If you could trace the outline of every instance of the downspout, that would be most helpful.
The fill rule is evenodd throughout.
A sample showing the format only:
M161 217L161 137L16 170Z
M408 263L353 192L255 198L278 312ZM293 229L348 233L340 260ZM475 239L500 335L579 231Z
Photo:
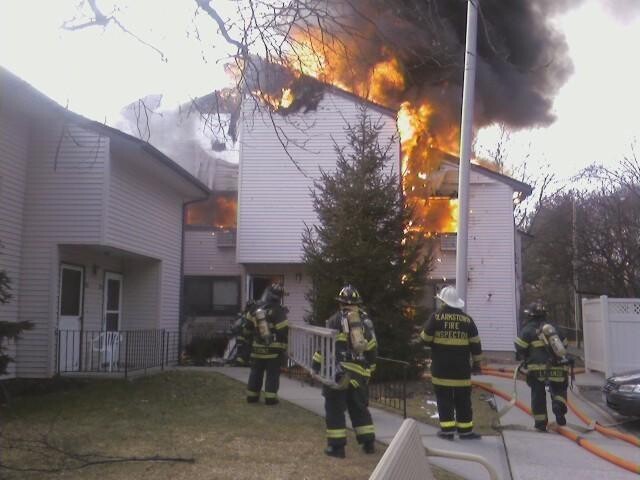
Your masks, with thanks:
M179 300L179 317L178 340L178 364L180 364L182 356L182 330L184 322L184 255L185 233L186 217L187 207L192 204L209 198L210 194L206 194L208 196L184 202L182 206L182 221L181 238L180 261L180 277Z

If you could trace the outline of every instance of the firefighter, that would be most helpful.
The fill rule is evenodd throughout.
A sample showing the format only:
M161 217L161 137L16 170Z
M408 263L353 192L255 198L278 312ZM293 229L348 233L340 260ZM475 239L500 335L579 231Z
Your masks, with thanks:
M480 338L473 319L463 311L464 301L458 297L456 289L452 286L446 286L435 297L443 303L427 320L420 335L421 339L431 348L431 362L432 382L436 397L440 426L439 437L453 441L456 430L460 439L478 439L482 436L473 431L471 396L471 373L479 373L482 354Z
M546 432L548 422L547 411L546 388L548 387L552 402L552 409L558 425L566 425L568 377L570 361L566 354L567 341L547 319L544 305L538 301L528 306L525 311L527 321L520 334L515 340L516 358L525 362L521 370L526 373L527 383L531 390L531 406L534 418L534 427L541 432Z
M362 445L364 452L368 454L375 454L375 431L368 405L368 382L376 367L377 345L373 324L367 313L361 306L362 302L358 292L352 285L345 285L336 298L339 304L339 310L327 320L326 326L337 331L335 347L335 383L323 386L322 394L325 398L325 415L327 442L326 455L339 458L345 458L346 433L345 410L349 413L352 425L355 430L357 442ZM313 358L313 370L318 373L324 360L320 352L316 352Z
M280 366L287 349L288 331L287 309L281 305L284 294L283 286L279 283L274 283L266 289L264 295L247 317L249 321L247 331L252 336L251 353L251 368L247 388L247 402L252 403L258 402L266 371L266 379L264 383L264 397L266 405L274 405L278 403L277 393L279 388Z

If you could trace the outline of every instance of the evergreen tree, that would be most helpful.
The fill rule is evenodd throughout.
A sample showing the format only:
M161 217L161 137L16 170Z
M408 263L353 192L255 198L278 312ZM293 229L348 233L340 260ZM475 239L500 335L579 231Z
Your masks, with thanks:
M0 375L5 374L8 364L13 360L5 351L7 339L16 339L21 332L32 327L30 322L14 322L0 321ZM8 303L12 297L11 292L10 280L5 270L0 270L0 306ZM2 247L1 242L0 247Z
M396 173L386 173L385 168L392 160L391 149L398 147L393 138L385 147L379 143L382 126L378 123L373 123L363 108L355 125L348 125L346 129L348 146L335 146L338 167L334 173L322 172L312 193L313 205L318 218L317 226L308 227L303 235L304 262L314 285L307 296L312 306L312 323L320 325L337 309L336 295L345 283L349 283L358 289L376 328L380 355L415 362L419 356L411 341L415 331L414 306L422 295L431 259L422 236L408 233L412 212L406 208L400 180Z

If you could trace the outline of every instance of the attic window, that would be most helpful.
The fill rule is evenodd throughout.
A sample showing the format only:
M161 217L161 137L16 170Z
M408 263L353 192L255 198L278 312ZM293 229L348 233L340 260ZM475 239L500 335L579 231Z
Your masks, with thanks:
M208 199L188 205L186 213L185 223L187 227L232 230L236 229L237 223L237 192L215 192Z

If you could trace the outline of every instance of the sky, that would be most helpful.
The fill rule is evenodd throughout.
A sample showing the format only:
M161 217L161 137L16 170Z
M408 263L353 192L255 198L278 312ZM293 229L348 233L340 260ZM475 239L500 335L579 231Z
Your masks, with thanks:
M58 102L81 114L102 122L115 123L123 106L149 94L163 93L166 104L173 105L210 92L229 83L222 65L232 50L216 33L212 20L203 15L194 18L194 1L138 0L121 12L119 18L138 35L163 52L166 58L113 26L106 28L97 27L71 32L60 28L63 22L77 15L78 0L1 0L0 5L0 64ZM532 170L548 164L561 181L565 181L588 165L598 161L612 167L629 151L634 138L640 140L640 57L637 51L640 41L640 14L626 16L614 7L627 0L589 0L552 21L566 36L575 71L556 97L554 107L557 120L549 127L512 133L508 145L508 166L515 167L527 156ZM489 127L478 131L476 149L481 153L493 149L498 138L498 127Z

